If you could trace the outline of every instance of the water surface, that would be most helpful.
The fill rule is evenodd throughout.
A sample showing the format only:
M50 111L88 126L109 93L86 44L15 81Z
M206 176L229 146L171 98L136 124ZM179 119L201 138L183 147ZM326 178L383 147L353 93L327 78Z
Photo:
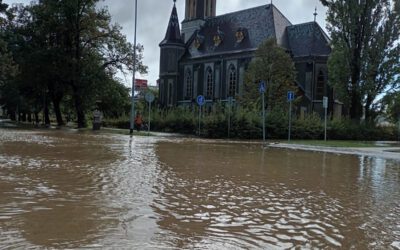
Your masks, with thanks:
M141 249L172 248L230 249L235 248L286 249L296 247L308 248L383 249L400 247L400 162L377 158L261 148L258 144L225 142L206 140L141 137L87 133L72 131L28 131L0 129L0 248L137 248Z

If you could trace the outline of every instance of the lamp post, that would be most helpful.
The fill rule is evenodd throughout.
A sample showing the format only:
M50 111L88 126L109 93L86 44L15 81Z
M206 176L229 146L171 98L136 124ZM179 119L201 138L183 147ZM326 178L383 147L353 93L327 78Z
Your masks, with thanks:
M133 134L134 126L135 105L134 101L135 95L135 83L136 63L136 43L137 23L137 0L135 0L135 12L134 31L134 41L133 68L132 87L131 109L130 122L130 132L131 136Z

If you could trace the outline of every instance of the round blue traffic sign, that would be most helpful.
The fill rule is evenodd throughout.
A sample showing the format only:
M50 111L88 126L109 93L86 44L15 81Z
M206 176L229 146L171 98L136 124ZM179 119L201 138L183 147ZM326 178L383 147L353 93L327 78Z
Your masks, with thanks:
M205 98L203 95L199 95L196 100L198 105L201 106L202 106L206 103Z
M149 92L147 94L146 92L145 99L146 101L150 103L152 103L155 99L155 97L153 93Z

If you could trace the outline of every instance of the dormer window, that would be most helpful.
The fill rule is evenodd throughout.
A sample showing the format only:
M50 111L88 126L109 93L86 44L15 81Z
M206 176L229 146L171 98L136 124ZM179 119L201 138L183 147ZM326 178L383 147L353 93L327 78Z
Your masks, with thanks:
M236 31L235 35L236 39L236 43L241 43L245 38L245 34L243 29L240 29Z
M194 42L194 47L197 49L199 49L201 45L201 43L200 39L196 38Z
M194 40L193 45L196 49L199 49L201 46L204 40L204 37L197 34Z
M214 46L217 47L222 43L224 35L223 33L219 28L218 26L217 31L217 32L213 37Z
M218 35L214 35L213 39L214 43L214 46L217 47L221 44L222 40L222 38L217 34Z

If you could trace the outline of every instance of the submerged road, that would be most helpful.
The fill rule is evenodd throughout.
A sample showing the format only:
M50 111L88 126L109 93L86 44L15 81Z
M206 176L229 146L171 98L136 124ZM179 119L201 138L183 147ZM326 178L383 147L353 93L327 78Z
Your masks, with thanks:
M358 249L400 249L400 161L387 157L374 157L364 154L354 155L275 148L262 148L259 144L167 137L132 137L121 135L86 132L51 130L17 130L0 128L0 249L53 248L91 248L146 249L163 248L182 249L278 249L297 248Z

